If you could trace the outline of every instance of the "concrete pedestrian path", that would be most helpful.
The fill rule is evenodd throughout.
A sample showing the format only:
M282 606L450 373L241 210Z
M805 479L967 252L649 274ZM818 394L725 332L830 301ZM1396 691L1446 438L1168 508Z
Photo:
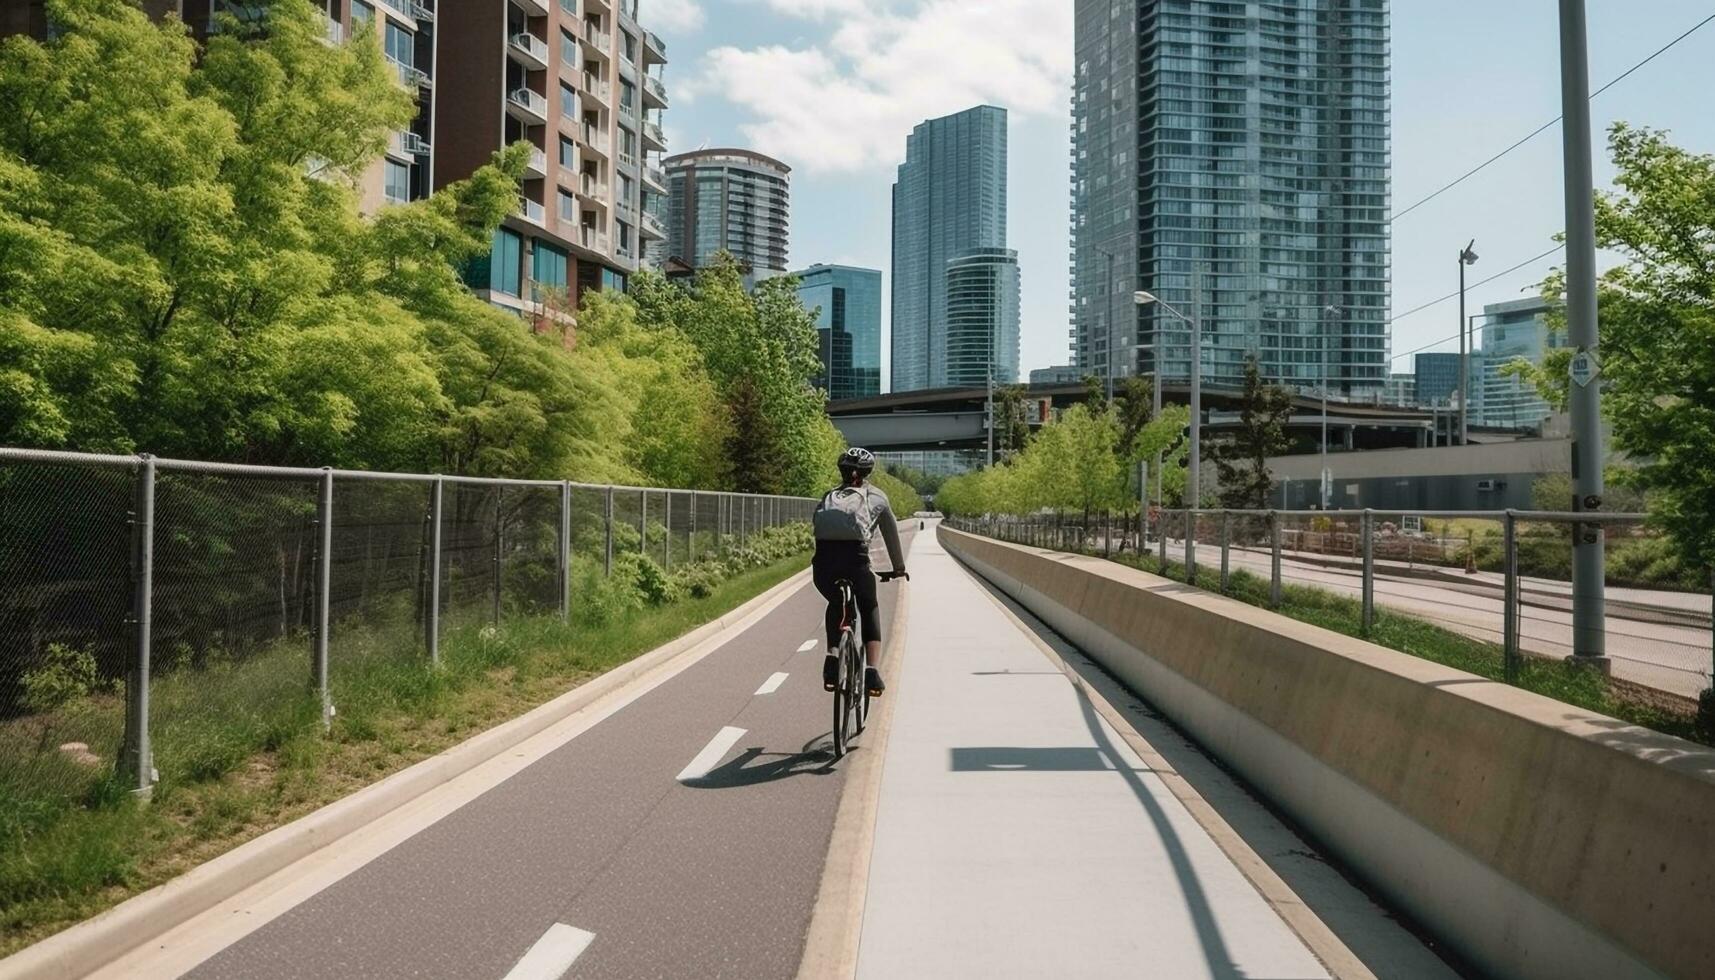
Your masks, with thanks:
M1164 783L1148 768L1086 698L974 577L944 551L932 533L913 542L911 612L905 625L907 657L888 674L898 701L886 750L857 971L860 978L937 977L1327 977L1326 969Z

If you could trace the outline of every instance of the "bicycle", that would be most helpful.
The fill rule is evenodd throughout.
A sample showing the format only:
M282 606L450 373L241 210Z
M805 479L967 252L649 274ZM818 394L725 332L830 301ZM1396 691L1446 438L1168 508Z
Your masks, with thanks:
M837 582L842 604L842 615L839 640L836 646L838 661L834 694L833 746L835 759L841 758L848 752L851 738L863 731L867 723L870 699L865 680L868 666L866 646L861 641L860 621L850 582L843 579ZM882 584L903 576L899 573L886 572L877 576Z

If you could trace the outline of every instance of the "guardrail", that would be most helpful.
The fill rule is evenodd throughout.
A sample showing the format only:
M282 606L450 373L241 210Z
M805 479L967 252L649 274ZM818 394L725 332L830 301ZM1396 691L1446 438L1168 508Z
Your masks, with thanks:
M1063 512L953 519L953 527L1024 544L1112 556L1129 551L1147 568L1152 551L1154 569L1195 581L1201 566L1219 566L1215 587L1228 592L1236 574L1247 573L1267 582L1270 603L1280 605L1286 585L1310 586L1359 599L1362 630L1372 629L1378 605L1501 647L1508 680L1515 680L1523 656L1574 659L1570 570L1573 535L1605 534L1608 544L1602 658L1588 658L1619 679L1683 698L1696 698L1715 678L1715 577L1708 571L1686 572L1661 582L1668 544L1644 526L1648 515L1631 513L1522 511L1353 511L1198 509L1154 511L1146 516L1093 514L1088 522Z
M806 498L556 481L281 467L0 448L0 786L86 785L90 766L114 766L126 788L145 793L156 780L151 732L212 729L258 711L256 705L301 697L307 679L326 726L335 714L334 686L382 661L407 656L435 666L445 632L531 614L568 620L582 588L596 604L618 559L647 555L661 570L731 555L762 529L807 521L815 502Z

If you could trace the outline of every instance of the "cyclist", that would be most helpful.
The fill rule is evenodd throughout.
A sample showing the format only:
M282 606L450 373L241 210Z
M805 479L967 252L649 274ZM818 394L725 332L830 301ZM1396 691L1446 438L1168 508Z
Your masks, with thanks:
M837 463L843 483L823 496L812 517L816 544L813 560L813 582L827 602L826 627L829 652L823 666L824 688L831 691L835 687L838 669L837 647L843 612L838 582L849 581L861 619L862 638L867 652L866 688L870 696L879 696L886 690L876 665L880 655L882 633L876 594L877 580L871 569L871 540L875 529L880 526L893 570L889 577L907 577L895 520L887 494L866 482L875 465L875 456L866 449L854 447L844 452Z

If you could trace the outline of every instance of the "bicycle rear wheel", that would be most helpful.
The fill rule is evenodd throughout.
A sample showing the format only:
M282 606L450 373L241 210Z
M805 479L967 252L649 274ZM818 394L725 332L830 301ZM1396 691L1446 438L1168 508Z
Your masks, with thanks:
M832 736L835 760L841 758L846 754L851 731L849 723L853 690L850 678L853 654L850 631L846 631L841 637L838 647L838 664L833 701L834 709Z

